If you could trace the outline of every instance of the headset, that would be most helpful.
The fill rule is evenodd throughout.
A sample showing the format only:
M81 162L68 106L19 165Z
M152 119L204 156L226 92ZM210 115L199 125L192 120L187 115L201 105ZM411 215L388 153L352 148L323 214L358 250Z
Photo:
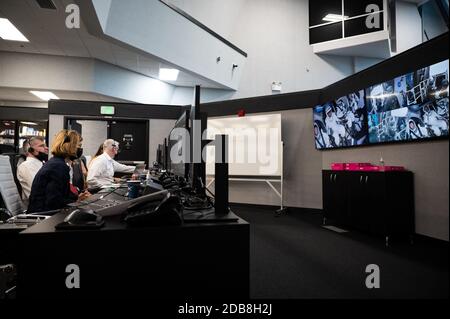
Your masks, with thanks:
M29 146L27 152L31 153L35 152L35 149L31 146L31 142L35 140L36 139L38 138L34 137L31 137L31 138L26 140L27 143L28 141Z
M63 144L68 143L72 142L71 141L69 134L69 131L66 130L65 132L65 136Z

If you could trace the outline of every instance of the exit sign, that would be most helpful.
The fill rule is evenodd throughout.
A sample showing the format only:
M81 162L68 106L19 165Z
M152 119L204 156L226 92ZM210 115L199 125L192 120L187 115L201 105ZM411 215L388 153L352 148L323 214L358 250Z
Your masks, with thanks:
M115 107L113 106L101 106L100 114L101 113L103 115L114 115L115 113Z

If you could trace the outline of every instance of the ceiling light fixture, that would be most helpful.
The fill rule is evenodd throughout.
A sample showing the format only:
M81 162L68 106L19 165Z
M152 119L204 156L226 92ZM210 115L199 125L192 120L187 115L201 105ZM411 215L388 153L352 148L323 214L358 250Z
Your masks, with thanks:
M3 40L7 40L25 42L29 42L29 40L6 18L0 18L0 36Z
M24 125L37 126L38 126L38 124L33 122L27 122L21 121L20 123Z
M328 14L321 20L329 22L340 22L349 18L348 16L345 16L337 14Z
M55 94L51 92L41 91L30 91L30 93L31 93L41 99L41 100L48 101L52 99L60 99Z
M179 78L178 77L180 71L176 69L161 68L159 72L159 79L163 81L175 81Z

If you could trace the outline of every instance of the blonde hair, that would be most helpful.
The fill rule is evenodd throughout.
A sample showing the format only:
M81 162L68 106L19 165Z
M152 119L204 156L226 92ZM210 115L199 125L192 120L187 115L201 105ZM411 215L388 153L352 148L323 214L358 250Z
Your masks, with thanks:
M54 156L59 157L67 158L72 156L76 156L79 143L80 143L81 137L78 132L71 130L62 130L56 135L51 148L51 152Z

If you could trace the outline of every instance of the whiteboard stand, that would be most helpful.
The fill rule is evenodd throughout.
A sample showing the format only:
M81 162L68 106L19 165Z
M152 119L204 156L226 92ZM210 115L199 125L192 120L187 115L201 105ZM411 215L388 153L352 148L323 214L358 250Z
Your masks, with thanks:
M280 199L280 209L275 212L276 217L280 217L282 215L287 213L287 207L284 206L284 143L282 140L281 145L281 153L280 174L280 191L279 195ZM271 186L275 192L276 190L274 186L269 183L269 186Z
M280 199L280 209L276 210L275 215L276 217L280 217L281 215L286 214L288 209L284 205L284 189L283 185L284 181L283 161L284 157L284 142L282 142L281 153L281 164L280 162L281 169L280 178L278 179L272 177L268 178L245 178L233 177L229 178L230 181L253 182L263 182L267 184L274 192ZM208 188L215 182L215 178L212 178L206 186ZM280 183L280 191L277 190L273 183Z

